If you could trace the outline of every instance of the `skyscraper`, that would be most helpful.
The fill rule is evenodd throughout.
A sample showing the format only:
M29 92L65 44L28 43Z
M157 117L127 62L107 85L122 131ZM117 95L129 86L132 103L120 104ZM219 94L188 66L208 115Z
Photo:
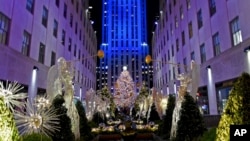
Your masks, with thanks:
M198 64L200 72L196 72L196 78L199 78L198 90L196 94L196 99L197 103L203 111L204 114L216 115L222 113L229 96L235 80L240 76L242 72L246 72L250 73L250 31L249 29L250 17L246 16L248 12L248 7L245 5L250 5L250 1L223 1L209 0L205 1L195 0L174 0L168 1L164 0L160 0L160 15L154 34L152 44L152 55L153 60L159 60L166 63L160 64L156 62L154 64L154 87L157 91L161 91L165 94L170 94L177 93L178 87L179 85L178 74L185 73L189 71L192 59ZM181 65L172 65L169 63L179 64Z
M97 90L107 85L113 93L113 87L115 82L119 76L122 71L123 66L127 66L127 68L136 84L142 84L143 81L147 82L149 78L148 74L148 67L145 63L144 58L148 54L149 50L147 42L146 7L146 0L103 0L102 15L102 41L101 48L105 53L105 57L101 61L98 69L97 80Z
M41 94L45 93L47 84L47 77L50 67L58 63L57 62L58 58L62 57L69 61L74 61L73 69L74 67L74 88L75 96L83 99L86 91L96 87L96 73L95 75L96 61L93 56L96 54L97 46L97 41L95 32L89 19L89 0L55 0L51 1L27 0L17 0L15 1L0 1L0 81L6 82L9 81L16 81L25 87L23 91L29 93L29 98L33 98L37 93Z

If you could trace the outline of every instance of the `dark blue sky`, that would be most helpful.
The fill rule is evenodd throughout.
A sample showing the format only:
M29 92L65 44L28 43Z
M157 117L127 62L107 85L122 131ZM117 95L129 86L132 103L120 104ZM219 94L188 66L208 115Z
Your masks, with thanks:
M149 46L151 44L151 40L152 32L154 28L154 22L156 18L159 14L159 0L147 0L147 16L148 38L148 42ZM93 8L91 12L91 18L95 23L94 22L94 27L97 32L98 40L98 48L101 43L101 34L102 14L102 0L89 0L90 2L90 4Z

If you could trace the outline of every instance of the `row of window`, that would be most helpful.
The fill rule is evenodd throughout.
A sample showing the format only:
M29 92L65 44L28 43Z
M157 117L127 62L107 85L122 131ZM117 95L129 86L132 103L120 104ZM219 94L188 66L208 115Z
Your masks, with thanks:
M45 27L47 27L48 21L48 17L49 13L48 9L44 6L43 5L42 18L42 25ZM26 9L32 13L33 13L34 5L34 0L27 0L26 7ZM53 27L53 33L54 37L57 37L58 27L58 22L55 18L54 20ZM89 31L90 28L87 23L87 28L86 28L87 32L93 41L94 43L94 38L92 38L96 35ZM63 14L64 18L67 18L67 5L65 2L64 5ZM70 13L70 19L69 23L71 28L73 27L73 15L74 14ZM83 35L81 27L79 27L79 39L81 40ZM77 36L78 32L78 24L79 23L75 22L75 33ZM80 20L82 21L83 16L83 12L81 9ZM86 23L89 20L84 20L83 22L83 26L86 27ZM59 6L59 0L56 0L55 4ZM77 9L76 7L77 10L79 5L78 2L78 0L76 5ZM72 2L72 4L74 4L74 0ZM64 43L64 40L61 42ZM82 3L84 3L83 0ZM78 14L78 9L77 12ZM32 8L32 12L31 10Z
M213 0L208 0L209 4L210 16L213 16L216 12L216 8L215 1ZM203 25L203 21L202 10L200 9L197 13L197 21L198 29L200 29ZM165 20L162 19L162 21L161 19L162 24L160 24L160 28L158 28L158 37L160 33L159 31L162 29L164 29L165 25ZM180 5L180 19L182 20L184 18L184 14L183 7L184 6ZM189 37L190 39L193 35L192 27L192 23L190 22L189 26L188 24L189 30ZM179 26L178 18L175 14L174 18L175 28L178 28ZM188 0L186 1L187 5L187 10L191 8L191 5L190 0ZM170 25L170 29L172 35L174 32L173 27L171 22ZM172 11L171 13L172 10L171 5L171 1L169 4L169 12L171 15ZM166 24L168 21L168 12L166 11L165 15L166 15L165 19L166 19ZM169 38L169 34L167 30L167 39Z
M237 17L230 22L231 32L230 31L232 38L233 46L235 46L242 42L242 38L241 31L239 24L239 18ZM212 37L213 49L213 53L215 57L221 53L221 49L219 37L219 33L217 31ZM161 60L166 62L168 60L166 59L167 57L169 62L170 58L170 51L171 49L171 56L173 57L175 54L175 52L178 52L180 48L179 40L177 37L175 44L175 49L173 44L172 43L171 47L172 48L168 49L167 54L164 54L164 58ZM165 36L164 35L160 43L159 41L159 46L157 47L155 53L154 51L154 56L158 56L161 52L162 49L163 51L163 47L166 46ZM205 46L204 48L201 44L200 51L201 63L205 62L206 60L206 53ZM192 37L193 35L192 26L192 22L189 22L188 26L189 30L189 37ZM185 33L183 30L181 36L182 42L182 46L184 46L186 42L185 39ZM194 54L190 56L194 56L190 58L193 58L191 59L195 60Z
M33 14L35 7L34 8L35 4L35 0L27 0L26 4L26 8L29 12ZM85 3L84 0L82 0L81 5L79 4L78 0L76 0L75 9L76 9L76 13L79 13L79 5L80 6L84 7ZM63 14L66 19L67 16L67 5L65 2L64 5ZM60 5L60 0L55 0L55 4L59 9ZM74 7L74 0L71 0L71 3ZM83 10L80 10L81 11L80 14L81 15L80 18L82 18L82 14Z
M242 42L242 38L241 31L239 24L239 18L237 17L231 21L230 24L231 30L231 34L233 41L233 45L235 46ZM219 31L212 36L212 38L213 52L215 57L221 53L221 49L220 42ZM171 79L171 78L175 79L175 73L176 71L173 67L172 73L171 75L171 70L169 70L168 75L166 72L166 77L160 79L155 83L158 88L160 88L163 84L164 86L164 82L167 84ZM201 63L203 63L207 60L206 53L206 47L204 43L200 45L200 59ZM170 61L170 51L168 50L166 55L165 53L161 60L163 62L165 62ZM193 50L190 54L190 60L196 60L195 52ZM160 65L161 64L156 64L156 66L155 70L158 71L162 69L163 65L163 63ZM183 61L183 65L187 65L187 58L184 58ZM172 44L172 56L174 56L174 49ZM180 72L182 71L178 70L178 74L180 74ZM185 68L183 71L187 71ZM178 43L178 38L177 41Z

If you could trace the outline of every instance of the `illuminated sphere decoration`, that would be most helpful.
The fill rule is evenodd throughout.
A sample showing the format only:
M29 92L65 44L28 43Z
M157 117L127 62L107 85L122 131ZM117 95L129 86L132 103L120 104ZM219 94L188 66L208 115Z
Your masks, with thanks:
M147 55L145 59L145 62L148 64L152 62L152 59L150 55Z
M126 71L127 70L127 66L123 66L123 70Z
M31 115L30 118L30 122L29 122L31 127L35 129L39 129L41 127L42 123L42 117L41 116L36 114L37 115Z
M101 59L104 58L104 51L102 50L98 50L97 56Z

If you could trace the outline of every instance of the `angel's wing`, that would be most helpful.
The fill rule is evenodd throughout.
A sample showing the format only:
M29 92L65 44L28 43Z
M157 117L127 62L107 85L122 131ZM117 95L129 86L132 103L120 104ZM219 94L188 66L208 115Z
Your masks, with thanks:
M56 95L60 93L60 87L57 85L60 85L60 80L59 82L58 75L59 71L58 70L58 66L56 65L52 65L54 66L51 66L48 72L47 79L47 86L46 90L49 101L52 102L53 100L56 96Z
M191 78L192 78L191 85L190 93L193 98L196 99L196 94L199 86L200 74L200 67L194 62L192 62Z

